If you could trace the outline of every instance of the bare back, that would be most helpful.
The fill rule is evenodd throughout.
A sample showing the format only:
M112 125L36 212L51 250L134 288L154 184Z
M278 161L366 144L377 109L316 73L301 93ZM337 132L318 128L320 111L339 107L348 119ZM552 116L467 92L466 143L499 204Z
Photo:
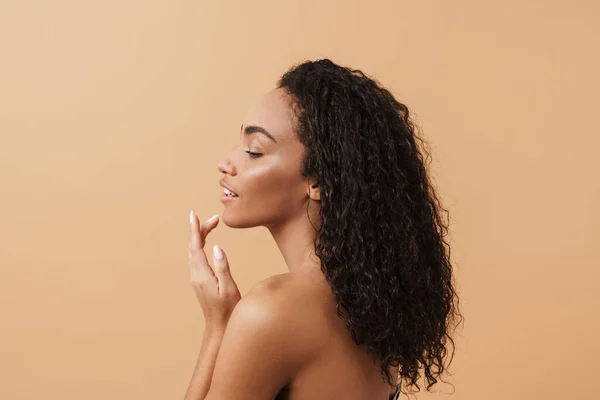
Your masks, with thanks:
M381 374L380 369L371 359L364 348L355 344L344 322L337 316L334 297L329 286L322 275L306 276L286 273L271 277L259 283L278 299L278 304L286 308L285 315L307 322L301 326L312 331L308 336L306 330L296 339L312 337L313 343L304 343L307 349L317 349L316 355L300 367L298 373L278 395L275 400L321 400L341 399L350 400L387 400L390 392L390 387Z

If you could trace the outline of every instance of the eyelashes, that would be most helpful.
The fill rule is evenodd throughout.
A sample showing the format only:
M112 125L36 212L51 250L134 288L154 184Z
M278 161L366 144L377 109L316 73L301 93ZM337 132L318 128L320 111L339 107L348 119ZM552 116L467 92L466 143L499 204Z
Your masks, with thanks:
M245 150L246 154L247 152L250 158L257 158L263 155L261 154L263 153L258 153L252 152L248 150Z

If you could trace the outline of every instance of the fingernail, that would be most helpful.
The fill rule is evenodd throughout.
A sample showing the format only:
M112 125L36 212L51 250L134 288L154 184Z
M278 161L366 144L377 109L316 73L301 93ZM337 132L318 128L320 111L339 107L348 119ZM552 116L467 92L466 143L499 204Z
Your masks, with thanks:
M206 221L209 222L213 222L219 215L220 214L215 214L215 215L211 217Z
M190 220L190 224L194 223L193 222L194 214L193 210L191 211L190 212L189 218Z
M213 249L213 253L216 259L218 260L222 260L223 258L223 253L222 251L218 245L214 245Z

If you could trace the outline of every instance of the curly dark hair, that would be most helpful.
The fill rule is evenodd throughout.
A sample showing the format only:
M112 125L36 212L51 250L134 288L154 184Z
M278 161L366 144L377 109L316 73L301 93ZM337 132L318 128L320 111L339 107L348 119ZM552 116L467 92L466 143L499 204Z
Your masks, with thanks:
M424 368L428 392L443 372L447 339L453 344L448 367L454 355L454 342L450 335L451 323L461 319L458 299L453 283L447 220L442 219L442 212L449 213L442 206L428 176L426 166L430 161L430 152L424 147L420 150L416 143L426 144L418 135L407 108L377 81L359 71L340 66L327 59L308 61L292 66L276 83L291 96L295 116L294 131L305 147L301 171L304 177L316 177L321 195L320 224L314 243L315 254L320 258L322 271L337 301L337 314L344 319L355 343L365 346L373 360L380 365L382 374L389 384L401 388L404 378L407 387L414 386L420 391L417 381L421 376L419 369ZM398 367L398 375L393 382L389 367Z

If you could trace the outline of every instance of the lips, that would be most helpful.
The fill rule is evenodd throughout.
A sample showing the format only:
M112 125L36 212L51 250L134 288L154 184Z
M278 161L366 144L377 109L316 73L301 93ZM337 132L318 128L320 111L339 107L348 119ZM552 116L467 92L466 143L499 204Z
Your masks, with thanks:
M225 188L224 190L224 194L230 197L239 197L234 193Z
M222 178L219 182L220 186L224 188L225 190L226 188L225 193L227 193L227 191L231 192L234 196L231 197L239 197L239 196L236 191L232 189L232 188L225 184L225 183Z

